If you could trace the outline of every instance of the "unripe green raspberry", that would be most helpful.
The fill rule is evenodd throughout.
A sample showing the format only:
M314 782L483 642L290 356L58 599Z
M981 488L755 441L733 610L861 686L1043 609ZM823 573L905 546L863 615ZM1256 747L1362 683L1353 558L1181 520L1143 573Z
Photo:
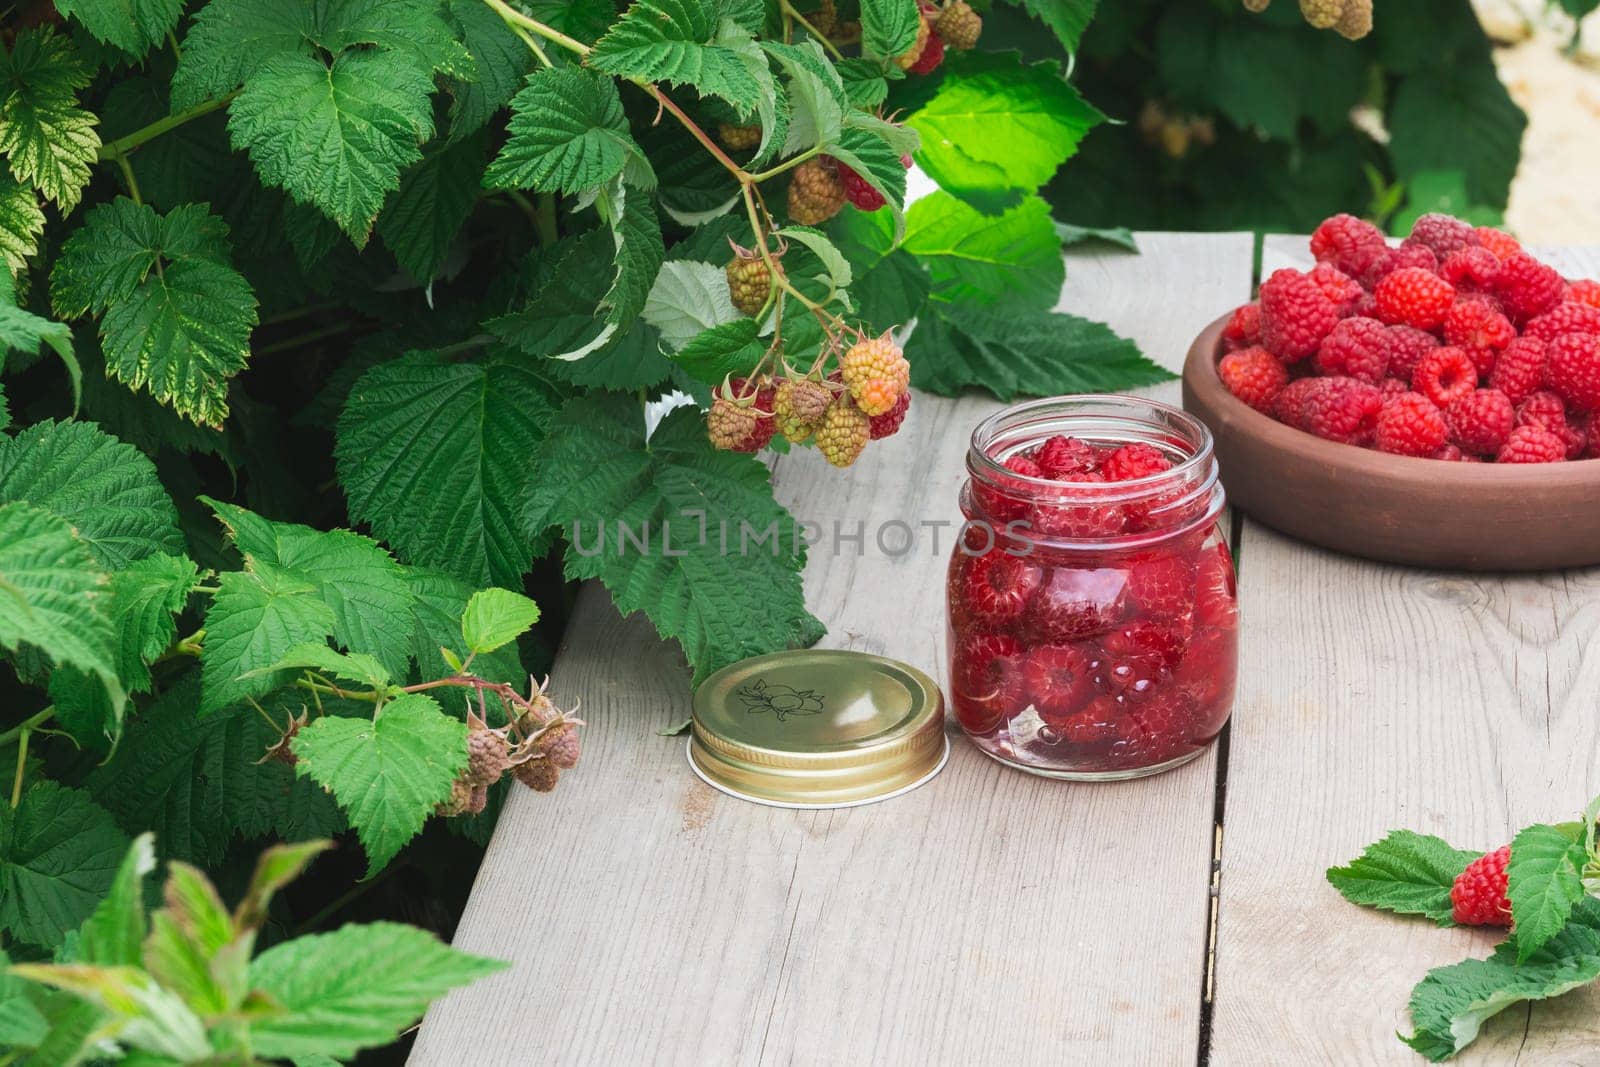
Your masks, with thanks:
M767 265L760 257L739 255L727 264L725 272L731 300L735 308L747 316L755 316L765 307L771 291L771 275Z
M1243 0L1243 6L1249 11L1256 13L1260 13L1266 10L1271 0Z
M878 338L864 338L850 347L840 361L841 377L859 407L869 416L880 415L890 410L909 386L910 365L886 332Z
M802 225L815 226L833 217L842 208L845 198L845 189L831 158L821 157L806 162L795 168L788 193L788 211L792 220Z
M778 386L775 401L775 414L778 429L791 443L802 443L816 433L834 393L823 383L808 379L787 379Z
M762 128L758 125L737 125L729 123L718 123L718 138L728 150L743 152L757 147L761 142Z
M830 464L842 468L852 465L865 448L870 436L870 419L847 394L841 394L828 408L815 435L815 444Z
M716 396L707 417L708 434L713 447L724 450L739 450L738 446L757 431L758 413L751 407L743 406L725 397Z
M940 11L935 21L934 27L944 40L948 47L958 50L969 50L977 44L982 32L982 18L963 0L953 0Z
M1331 28L1339 21L1345 0L1298 0L1303 18L1312 26L1319 29Z
M1344 0L1343 10L1334 28L1337 33L1349 40L1355 40L1363 38L1371 31L1373 24L1372 0Z

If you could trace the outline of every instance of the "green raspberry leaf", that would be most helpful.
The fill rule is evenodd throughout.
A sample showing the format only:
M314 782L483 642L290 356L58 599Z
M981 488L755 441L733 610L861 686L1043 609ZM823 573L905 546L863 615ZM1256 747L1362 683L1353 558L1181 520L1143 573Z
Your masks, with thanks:
M1053 32L1069 55L1076 53L1081 37L1093 18L1098 0L1012 0L1042 22Z
M1566 927L1520 964L1514 939L1501 943L1487 960L1470 959L1453 965L1433 969L1413 990L1409 1007L1416 1033L1401 1040L1431 1061L1438 1062L1459 1052L1476 1039L1483 1022L1515 1004L1555 997L1600 978L1600 902L1586 897L1578 902Z
M923 136L916 160L943 189L992 214L1014 203L1020 193L1032 193L1050 179L1062 163L1075 153L1084 136L1106 118L1063 79L1057 63L1023 64L1017 54L972 53L953 58L937 95L906 121Z
M595 229L563 241L543 252L530 287L534 294L523 307L485 323L489 332L528 355L559 361L579 360L607 345L618 329L599 312L615 272L616 237L606 229Z
M1057 221L1055 225L1057 233L1065 247L1093 240L1103 241L1135 253L1140 252L1133 232L1125 227L1100 228L1080 226Z
M696 380L719 386L726 377L741 375L757 364L767 346L758 337L758 326L753 319L741 318L714 327L695 336L673 354L673 361Z
M376 222L376 230L402 267L420 282L427 283L437 275L455 239L476 203L486 155L485 137L472 136L462 140L432 144L424 151L423 158L402 175L399 190L387 202Z
M903 248L918 257L929 269L935 298L964 307L991 306L1000 302L1023 304L1042 310L1056 305L1065 276L1064 262L1047 203L1032 195L997 217L985 216L961 200L941 191L917 201L908 212Z
M1507 892L1511 903L1518 964L1525 962L1564 927L1575 904L1584 896L1583 871L1588 861L1588 852L1581 827L1558 827L1546 825L1532 825L1519 832L1513 841L1507 869Z
M507 141L483 177L487 187L527 189L574 194L600 186L621 174L630 161L648 169L641 150L632 138L614 80L583 69L569 66L542 70L529 77L525 86L512 99Z
M347 814L369 856L368 878L379 871L422 827L437 805L448 798L453 780L466 764L466 723L444 714L432 699L422 694L406 694L383 706L372 719L325 715L301 731L292 742L297 774L310 777L331 791Z
M564 568L569 579L599 578L611 593L620 613L644 611L663 637L679 640L698 680L724 664L752 655L814 642L824 629L805 609L800 579L805 552L797 537L798 524L774 501L766 468L752 456L712 450L698 409L681 407L667 416L645 443L643 416L634 397L594 394L566 404L539 453L534 497L525 516L530 535L559 526L570 540ZM619 522L638 536L648 527L651 544L642 552L619 536Z
M249 672L247 676L286 670L311 670L379 691L389 689L390 675L386 668L373 657L364 653L345 653L334 650L324 643L309 642L293 647L272 665Z
M414 597L413 653L424 681L433 680L456 673L443 659L441 649L447 649L463 659L467 653L462 644L462 623L467 603L477 591L465 582L442 572L412 567L407 573L408 583ZM479 654L473 663L473 673L490 681L508 683L521 687L526 685L528 677L515 644L509 644L492 652Z
M43 779L24 792L16 809L0 804L0 927L22 942L51 950L60 945L65 935L81 926L112 887L130 840L86 792Z
M792 107L784 148L785 155L795 154L820 144L837 143L852 104L838 68L831 64L818 43L810 40L799 46L763 40L761 47L776 61L787 76L787 97Z
M45 217L36 192L31 186L18 182L6 169L0 169L0 259L9 274L14 275L26 268L28 258L37 252L38 240L45 226Z
M494 651L510 643L533 626L541 616L538 605L528 597L501 588L489 588L475 592L467 604L462 617L461 632L468 652L475 655Z
M862 0L861 9L862 47L866 54L882 58L893 58L906 52L914 42L919 28L920 15L917 0Z
M118 703L122 699L115 672L115 636L107 614L108 578L99 568L88 545L77 537L65 520L41 508L26 503L16 502L0 505L0 647L16 652L25 642L48 655L55 664L75 666L102 678Z
M75 415L81 399L82 371L74 349L72 331L67 325L52 321L12 305L8 293L0 292L0 363L7 349L33 354L45 345L56 353L65 366L73 394L73 410ZM6 274L0 274L5 284L0 289L9 289L10 276ZM0 244L5 239L0 234Z
M421 929L394 923L343 926L334 932L303 937L271 947L250 964L250 985L283 1007L283 1014L266 1014L250 1025L250 1041L256 1055L276 1059L323 1055L346 1059L367 1048L385 1045L421 1017L429 1002L450 990L505 968L505 963L456 951Z
M56 0L56 9L61 15L73 18L84 26L97 40L115 47L135 58L140 58L174 28L182 12L183 0Z
M1388 113L1389 151L1401 179L1430 171L1453 170L1465 171L1467 192L1472 202L1504 210L1528 120L1501 82L1486 56L1482 62L1444 64L1422 76L1402 78Z
M245 698L267 693L287 681L287 675L262 676L251 673L259 666L272 663L303 643L331 637L334 624L333 613L320 598L315 583L268 564L256 564L250 571L222 574L206 617L206 635L201 658L204 684L200 706L202 713L215 712Z
M594 46L585 63L602 73L676 85L690 85L702 96L718 96L732 106L741 119L756 113L756 101L771 90L751 68L748 51L717 42L724 20L750 31L760 30L759 6L737 0L638 0Z
M8 53L0 57L0 153L8 157L11 174L20 183L33 186L56 203L64 214L70 212L78 202L101 144L94 116L78 106L77 91L89 84L90 78L79 63L71 42L49 28L21 30Z
M745 317L733 307L723 266L703 262L679 260L665 264L659 272L642 312L644 319L659 331L668 348L680 348L707 330Z
M1361 856L1346 866L1330 868L1325 874L1330 884L1352 903L1398 913L1424 915L1442 926L1453 925L1450 891L1455 879L1481 854L1453 848L1438 837L1398 829L1366 849Z
M450 135L452 140L459 140L479 130L510 101L536 62L531 50L509 28L500 15L480 0L449 0L448 9L456 24L463 42L475 62L477 77L451 82Z
M80 930L79 957L83 962L101 965L140 967L142 960L142 945L148 929L143 898L144 880L155 868L154 836L146 832L134 839L117 870L107 894Z
M368 370L352 389L337 428L335 458L352 517L395 548L407 562L444 569L473 584L518 585L534 556L534 545L521 535L517 519L527 500L530 458L536 453L554 409L545 383L527 368L494 358L480 363L450 363L424 352Z

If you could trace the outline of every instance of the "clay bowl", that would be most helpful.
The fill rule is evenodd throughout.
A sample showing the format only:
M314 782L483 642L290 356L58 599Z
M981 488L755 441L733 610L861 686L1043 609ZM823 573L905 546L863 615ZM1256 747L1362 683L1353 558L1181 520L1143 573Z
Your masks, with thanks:
M1382 561L1447 569L1525 571L1600 564L1600 460L1536 465L1465 464L1397 456L1327 441L1288 427L1248 407L1227 391L1217 373L1226 315L1203 330L1189 349L1182 380L1184 407L1212 429L1222 479L1230 502L1253 519L1302 540L1350 554Z

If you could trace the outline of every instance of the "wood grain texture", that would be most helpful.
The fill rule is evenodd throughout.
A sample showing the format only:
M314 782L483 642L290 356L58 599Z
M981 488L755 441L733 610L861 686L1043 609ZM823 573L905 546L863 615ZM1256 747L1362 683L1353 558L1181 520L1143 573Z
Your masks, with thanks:
M730 799L697 782L686 769L682 740L654 733L688 715L688 674L676 649L657 640L644 619L618 620L601 588L586 587L553 672L556 692L584 698L585 762L548 797L516 792L496 832L454 941L459 948L512 959L514 968L441 1001L425 1019L411 1063L887 1064L1186 1063L1195 1060L1207 931L1216 757L1143 782L1088 787L1049 782L999 767L955 736L950 766L928 786L887 804L830 812L783 812ZM777 494L801 517L824 525L806 572L807 604L831 628L824 644L890 654L945 678L943 576L951 529L933 547L931 522L960 520L955 503L969 430L999 404L978 396L946 401L919 393L903 433L877 445L845 476L808 451L777 461ZM1062 308L1107 321L1175 372L1195 331L1248 292L1251 252L1247 235L1142 235L1143 256L1098 248L1070 253ZM896 518L918 533L909 553L897 528L886 552L872 533ZM848 535L865 522L864 546L829 544L835 519ZM1175 383L1156 391L1175 401Z
M1242 675L1228 764L1211 1060L1216 1065L1276 1063L1411 1064L1422 1062L1393 1036L1411 1029L1405 1006L1411 989L1429 968L1488 953L1497 937L1482 931L1446 930L1348 905L1328 886L1322 874L1398 826L1439 835L1462 848L1494 848L1527 823L1570 818L1600 787L1600 658L1592 647L1600 619L1600 569L1515 577L1442 573L1385 566L1323 552L1246 521L1241 542ZM1454 1063L1592 1064L1600 1061L1600 991L1591 988L1547 1004L1509 1010L1487 1024L1478 1042ZM1303 239L1268 239L1263 269L1306 263ZM1565 273L1588 276L1600 265L1594 252L1551 253Z

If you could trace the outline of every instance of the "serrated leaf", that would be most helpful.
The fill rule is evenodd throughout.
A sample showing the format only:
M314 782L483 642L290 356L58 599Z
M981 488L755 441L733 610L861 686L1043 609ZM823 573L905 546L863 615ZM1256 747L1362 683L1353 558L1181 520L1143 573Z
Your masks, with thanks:
M56 9L61 15L73 18L84 26L97 40L111 45L135 58L141 57L175 27L183 7L183 0L56 0Z
M540 617L539 607L533 600L519 593L493 587L473 593L462 615L461 634L468 652L474 654L488 653L507 645L533 626Z
M45 227L45 217L36 192L31 186L19 182L6 170L0 169L0 263L4 263L9 273L14 275L26 268L27 258L37 253L38 239Z
M1105 241L1136 253L1139 251L1136 239L1131 231L1125 227L1111 227L1101 228L1080 226L1057 221L1055 225L1057 233L1065 247L1091 240Z
M795 154L818 145L836 142L842 132L845 116L852 106L841 73L830 63L817 42L809 40L798 46L765 41L760 45L777 62L788 78L787 96L792 105L789 123L783 150L785 155Z
M500 15L479 0L449 0L447 7L459 30L463 43L472 56L476 70L476 78L451 82L450 137L458 140L482 128L516 93L524 78L534 67L535 60L530 48L513 34Z
M1398 913L1423 915L1444 926L1451 925L1452 905L1449 892L1457 876L1481 854L1453 848L1438 837L1398 829L1366 849L1361 856L1346 866L1330 868L1325 874L1330 884L1352 903Z
M846 289L852 284L853 278L850 263L826 235L811 227L789 226L778 231L777 236L800 244L811 250L821 261L828 274L827 283L836 291Z
M249 975L252 988L262 991L286 1010L252 1023L250 1033L253 1050L262 1057L283 1058L319 1053L344 1058L371 1047L387 1044L422 1015L429 1002L450 990L505 968L503 962L457 952L422 930L396 923L377 923L366 925L349 925L330 933L302 937L270 948L251 963Z
M1484 1022L1512 1005L1558 996L1600 978L1600 902L1586 897L1575 906L1571 920L1553 939L1523 962L1517 964L1515 941L1502 942L1488 959L1471 959L1452 965L1433 969L1413 990L1409 1008L1416 1033L1401 1039L1432 1062L1438 1062L1457 1053L1475 1040Z
M81 400L82 376L81 367L75 353L71 329L66 324L54 322L12 305L0 295L0 364L6 350L10 349L32 354L47 346L56 353L63 363L68 375L72 393L74 415Z
M549 372L562 381L576 386L617 391L634 391L652 388L667 380L672 374L672 364L662 353L659 332L639 318L628 331L616 334L603 346L578 360L551 360L548 365Z
M986 216L942 190L917 201L909 210L903 248L917 256L930 270L935 297L964 307L991 306L1002 301L1044 309L1052 307L1059 298L1065 275L1064 263L1047 202L1032 196L997 217Z
M1583 834L1574 829L1535 824L1522 830L1513 840L1507 870L1507 894L1511 903L1517 963L1522 963L1547 943L1565 926L1574 906L1585 895L1582 873L1588 861L1588 852Z
M13 968L13 973L60 989L99 1009L97 1035L114 1035L120 1045L134 1052L127 1060L138 1061L142 1052L157 1063L192 1062L209 1057L213 1051L200 1018L177 995L164 988L144 970L129 966L102 967L83 964L28 964Z
M154 836L145 832L134 839L118 867L105 897L96 907L79 932L79 958L84 962L102 965L139 965L142 957L142 943L147 930L143 893L144 878L155 868Z
M39 988L18 977L8 973L12 960L4 950L0 948L0 1047L8 1047L15 1050L34 1049L45 1040L51 1029L51 1022L34 1002L33 995Z
M860 7L863 51L869 55L884 58L896 57L909 50L916 38L921 16L916 0L861 0Z
M1014 202L1018 191L1030 194L1051 179L1062 163L1073 155L1085 135L1106 118L1062 78L1058 65L1051 62L1026 65L1014 54L970 54L952 63L935 97L906 121L923 136L916 160L943 189L992 214Z
M1006 308L987 310L934 301L907 343L914 386L943 395L952 395L964 388L978 386L1007 401L1020 394L1044 396L1078 392L1113 392L1171 380L1174 376L1139 353L1138 346L1101 324L1067 314Z
M1098 0L1013 0L1046 25L1055 35L1069 55L1076 53L1081 37L1093 18Z
M50 949L59 945L67 932L77 929L92 913L111 887L130 840L83 790L69 789L47 779L36 782L22 795L19 806L0 805L0 926L20 941Z
M32 186L57 203L63 214L70 212L78 202L101 144L94 116L78 106L77 91L88 85L90 78L79 63L70 40L56 35L51 27L21 30L8 52L0 56L0 154L7 155L11 173L19 183Z
M459 655L455 664L447 664L441 655L441 650L462 651L462 620L467 602L476 591L472 586L446 573L413 567L408 572L408 583L414 595L414 616L413 651L423 681L432 680L460 671ZM523 667L516 644L509 644L495 651L478 655L473 662L473 673L490 681L525 686L529 675Z
M644 319L659 330L665 343L671 348L679 348L704 331L743 317L733 306L728 291L724 267L716 264L682 260L666 263L660 270L642 312Z
M614 80L571 66L545 69L534 73L512 100L507 140L484 176L484 185L493 188L517 188L573 194L600 186L621 174L631 158L643 159L641 150L631 137Z
M671 84L692 86L702 96L718 96L732 106L742 118L751 115L764 88L747 64L747 56L735 48L712 43L725 18L737 25L750 22L749 5L732 0L637 0L594 46L585 62L595 70L609 74Z
M323 716L301 731L292 742L297 774L310 777L331 791L347 814L369 856L368 877L382 868L419 831L436 806L449 796L452 781L466 764L466 724L443 713L432 699L422 694L406 694L383 706L372 719Z
M613 281L601 303L608 323L619 328L631 326L641 313L665 257L665 248L658 218L647 192L621 183L615 183L616 196L605 199L607 207L602 215L612 228L614 251Z
M222 574L206 616L206 637L202 651L203 689L200 707L202 714L214 712L245 698L267 693L287 681L287 674L258 675L251 673L260 665L274 663L291 649L307 642L331 637L334 626L333 613L321 599L315 583L268 564L256 564L250 571Z
M333 649L324 643L308 642L293 647L269 666L246 673L245 678L274 671L299 670L312 670L321 672L334 678L356 683L380 691L387 689L390 683L390 675L386 668L373 657L364 653L344 653Z
M1485 58L1483 62L1439 65L1424 76L1402 78L1387 114L1390 153L1399 175L1405 179L1424 171L1459 170L1466 174L1467 192L1473 202L1504 210L1528 120L1499 79L1492 64Z
M767 470L755 457L711 449L699 410L681 407L668 415L645 443L643 417L634 398L593 394L564 406L539 454L536 486L525 526L531 535L559 526L570 540L565 566L568 578L600 578L623 614L644 610L662 636L680 641L698 679L722 665L750 655L813 642L823 629L806 611L799 579L805 556L794 520L773 500ZM619 523L638 536L648 528L649 545L643 552L619 541ZM720 550L722 531L726 531L728 551ZM606 528L604 543L598 543L600 523Z
M160 481L153 463L144 454L108 435L92 423L43 420L0 442L0 502L23 501L49 510L70 522L102 568L114 572L133 562L158 553L180 554L184 546L176 509Z
M120 687L116 686L114 636L106 611L108 579L97 565L88 546L76 537L67 521L31 504L15 502L0 505L0 646L15 652L25 643L43 651L56 665L71 665L100 676L120 702Z
M486 151L485 139L479 135L460 140L430 145L420 160L402 175L400 186L382 210L375 225L378 233L402 267L423 284L431 281L439 271L454 240L476 204Z
M497 359L479 363L447 363L419 354L369 370L353 387L337 428L335 456L351 515L396 549L407 562L444 569L473 584L517 584L533 558L533 545L520 535L517 517L526 501L530 457L535 453L553 409L543 382L528 370Z
M693 378L717 386L728 376L740 376L755 366L768 347L758 336L758 324L750 318L740 318L704 331L692 338L672 355L672 360Z
M851 58L837 63L836 67L843 82L845 93L849 104L854 107L868 110L877 109L887 100L889 88L885 65L882 61L863 58Z
M534 296L521 308L488 321L485 328L502 340L527 354L553 360L574 360L605 346L618 329L600 313L600 306L614 280L617 239L608 229L594 229L551 247L546 253L555 267L540 271Z
M914 142L902 148L903 139L899 133L891 134L897 128L874 118L853 111L847 118L845 127L837 141L828 145L828 153L842 164L849 167L883 197L894 224L897 238L901 235L904 224L903 206L906 198L906 165L901 158L916 146ZM885 138L890 135L895 136L896 144Z

